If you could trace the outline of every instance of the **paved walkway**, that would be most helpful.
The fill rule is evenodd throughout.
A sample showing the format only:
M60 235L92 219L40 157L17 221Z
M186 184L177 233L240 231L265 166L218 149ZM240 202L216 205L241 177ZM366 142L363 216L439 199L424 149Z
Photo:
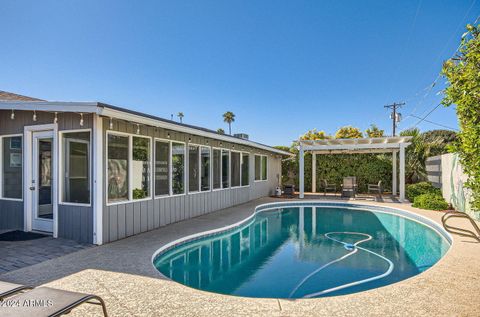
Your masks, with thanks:
M0 279L2 274L13 271L59 257L90 247L92 245L80 244L74 241L62 239L55 239L50 237L43 238L25 241L0 241Z
M90 248L0 275L1 280L38 285L43 284L62 289L96 294L105 299L110 316L332 316L336 315L347 316L480 316L480 278L477 271L480 266L480 245L467 238L455 236L452 248L435 266L423 273L403 281L383 287L353 294L312 299L285 300L237 297L199 291L160 277L151 263L152 254L161 246L183 236L235 223L250 215L257 204L279 200L264 198L252 202L181 222L99 247ZM382 203L367 203L396 207L418 213L440 222L441 213L416 209L404 204ZM70 316L100 315L101 311L93 305L84 305L71 312Z

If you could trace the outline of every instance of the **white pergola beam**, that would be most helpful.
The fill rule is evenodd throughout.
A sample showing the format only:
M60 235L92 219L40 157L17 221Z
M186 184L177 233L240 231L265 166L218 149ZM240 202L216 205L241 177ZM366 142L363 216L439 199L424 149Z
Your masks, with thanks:
M314 153L312 153L312 192L315 193L316 191L316 154Z
M304 198L304 151L303 146L300 142L299 155L299 198Z
M392 155L392 195L396 195L397 193L397 183L398 185L397 178L397 152L393 152Z
M403 202L405 201L405 146L403 143L400 148L400 165L399 184L400 189L399 198L402 203Z

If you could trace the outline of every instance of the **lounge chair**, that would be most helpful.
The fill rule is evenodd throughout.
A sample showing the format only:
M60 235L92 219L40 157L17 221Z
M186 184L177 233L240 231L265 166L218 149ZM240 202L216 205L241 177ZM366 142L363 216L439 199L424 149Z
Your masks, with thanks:
M382 185L382 181L381 180L376 184L368 184L368 193L372 193L370 192L377 193L378 195L382 195L383 191Z
M286 196L290 196L290 197L294 196L295 190L295 186L293 185L284 185L284 195Z
M68 291L45 287L39 287L21 294L8 298L9 301L21 303L19 305L0 307L0 316L5 317L25 317L33 316L38 317L55 316L59 316L70 313L75 308L84 303L102 305L103 315L108 317L105 304L99 296Z
M325 179L323 179L322 182L323 182L324 194L326 196L328 190L329 192L329 190L336 194L337 190L336 188L336 184L334 183L330 183Z
M6 282L0 281L0 300L13 295L20 292L32 289L32 287L23 285Z
M342 187L342 197L350 197L354 198L356 196L357 186L356 181L356 177L344 177Z

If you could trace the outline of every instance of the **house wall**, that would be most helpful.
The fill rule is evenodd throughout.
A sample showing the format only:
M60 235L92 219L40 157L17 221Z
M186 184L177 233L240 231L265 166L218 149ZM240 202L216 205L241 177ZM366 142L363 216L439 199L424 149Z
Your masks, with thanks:
M250 186L244 187L203 192L183 195L149 199L145 201L134 201L107 206L107 192L104 192L103 225L103 243L110 242L176 222L195 217L211 212L243 203L254 199L272 194L274 190L280 181L281 173L281 157L262 150L236 144L234 150L239 150L250 153L249 158L249 168ZM190 143L232 150L233 143L215 140L173 131L169 131L159 128L141 126L140 135L144 135L164 139L168 139L167 133L170 133L170 140L188 143L191 137ZM268 170L267 181L254 182L254 154L263 154L268 156ZM113 131L135 134L137 128L136 125L121 121L113 120ZM103 127L103 139L106 140L106 134L109 129L109 120L104 118ZM106 143L103 147L103 170L106 171ZM188 176L184 187L188 190ZM185 163L188 172L188 158Z
M88 243L93 243L93 208L80 206L64 205L60 204L58 208L58 237L66 238ZM21 134L23 135L25 126L48 124L54 123L54 113L36 112L37 120L33 121L33 111L15 111L15 117L13 121L11 118L11 111L0 110L0 135ZM24 201L16 201L4 200L0 198L0 229L24 229ZM78 129L91 129L93 125L92 114L83 115L84 125L80 127L80 115L73 113L58 113L58 131L64 131ZM23 184L24 192L27 184ZM27 164L24 157L24 164ZM93 194L91 198L93 204Z

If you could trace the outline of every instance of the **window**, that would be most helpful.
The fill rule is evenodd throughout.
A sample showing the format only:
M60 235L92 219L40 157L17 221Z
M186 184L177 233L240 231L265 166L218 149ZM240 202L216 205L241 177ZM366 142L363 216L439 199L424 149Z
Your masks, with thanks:
M262 156L262 180L267 180L267 156Z
M241 168L241 186L248 186L249 184L249 154L247 153L242 153Z
M84 131L86 132L77 132L63 133L62 136L62 178L63 182L62 195L62 201L67 203L90 204L90 136L90 132Z
M261 156L257 155L255 155L255 181L257 181L261 180Z
M170 180L169 175L170 165L170 143L166 142L156 141L155 144L155 194L156 196L169 195L170 193Z
M3 151L2 162L2 188L1 197L11 199L22 199L22 188L23 170L22 140L22 136L3 137L2 153Z
M151 155L150 150L150 140L149 138L133 136L132 140L132 195L133 199L141 199L145 198L150 197L150 160Z
M231 185L232 187L236 187L240 186L240 185L241 177L240 179L241 153L239 152L231 152Z
M222 188L228 188L229 186L229 151L225 150L222 150Z
M206 147L201 147L201 154L200 152L201 158L201 168L200 172L201 182L201 191L206 191L210 190L210 148Z
M184 194L185 192L185 144L182 143L172 142L172 193L175 195Z
M255 181L263 181L267 180L267 173L268 169L267 165L268 157L265 155L255 155Z
M108 156L107 162L108 168L107 182L108 186L108 201L113 202L125 200L128 200L128 179L129 177L128 172L129 168L128 164L129 150L129 137L111 134L108 134L108 144L107 148Z
M220 189L222 184L221 179L222 172L221 165L221 150L219 149L213 149L213 189Z
M198 192L199 190L199 147L197 146L189 145L189 169L188 167L189 172L188 176L189 180L189 192Z

